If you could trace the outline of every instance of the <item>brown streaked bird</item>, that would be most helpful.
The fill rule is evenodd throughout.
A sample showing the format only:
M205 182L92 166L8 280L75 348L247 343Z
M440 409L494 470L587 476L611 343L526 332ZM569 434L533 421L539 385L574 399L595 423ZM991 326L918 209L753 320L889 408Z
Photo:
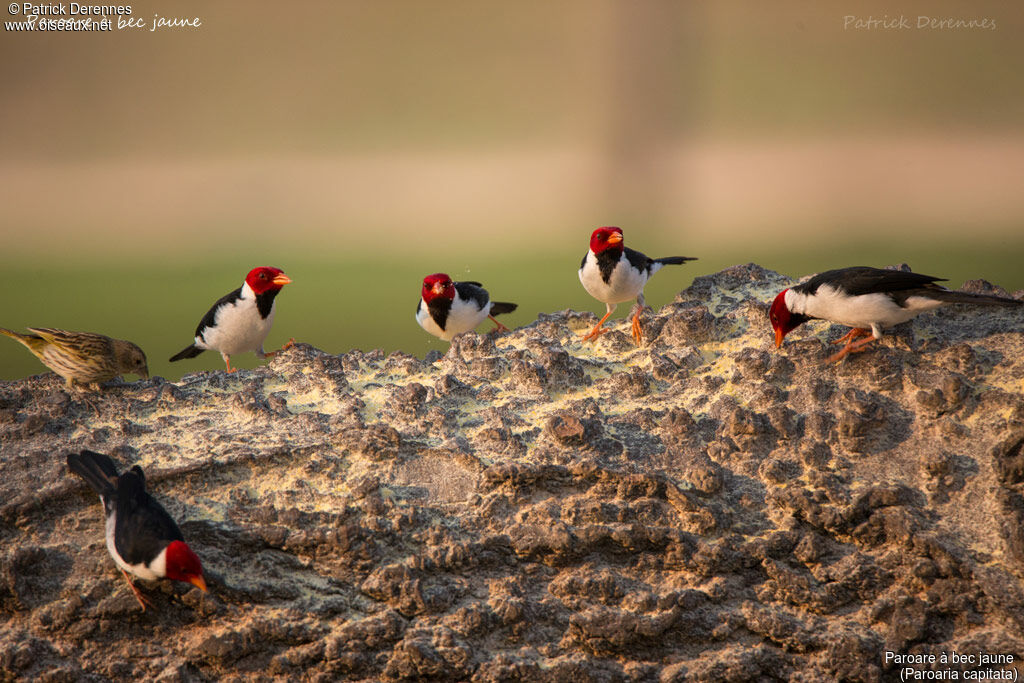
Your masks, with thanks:
M22 334L0 327L0 333L18 341L26 347L46 366L65 379L69 390L76 385L86 385L95 390L99 390L99 383L130 372L144 378L149 377L146 355L136 344L95 333L70 331L53 328L39 328L29 327L30 334Z

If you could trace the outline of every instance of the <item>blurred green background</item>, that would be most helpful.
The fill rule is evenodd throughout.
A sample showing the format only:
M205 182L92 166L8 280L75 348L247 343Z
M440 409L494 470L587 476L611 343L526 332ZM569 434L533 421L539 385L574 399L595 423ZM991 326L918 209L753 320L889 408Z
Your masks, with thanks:
M846 265L900 263L952 281L983 277L1012 290L1024 288L1024 12L1016 2L711 2L595 0L560 2L204 2L132 2L133 17L200 17L200 28L124 30L107 33L16 33L6 29L0 39L0 289L0 327L52 326L101 332L138 342L149 355L151 372L170 378L223 365L214 352L172 365L165 359L189 343L199 318L255 265L278 265L295 280L281 295L268 350L293 337L337 354L352 348L402 349L418 355L448 345L425 334L412 319L423 275L439 271L483 282L495 298L521 304L505 324L526 325L541 311L604 308L581 289L575 272L595 226L622 225L628 245L654 255L696 255L700 261L660 272L645 293L658 308L696 276L750 260L794 276ZM24 348L0 338L0 380L45 370ZM918 17L989 20L996 28L917 28ZM850 20L897 19L903 14L912 29L856 29Z

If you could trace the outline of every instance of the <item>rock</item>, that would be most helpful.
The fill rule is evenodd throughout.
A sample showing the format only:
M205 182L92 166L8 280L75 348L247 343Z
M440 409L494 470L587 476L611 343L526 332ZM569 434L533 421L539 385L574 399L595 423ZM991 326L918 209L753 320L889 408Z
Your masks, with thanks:
M949 308L899 327L875 348L832 366L822 362L840 328L811 322L777 351L765 315L767 302L791 281L750 263L699 278L659 313L644 316L647 343L635 348L621 318L594 344L577 340L597 319L591 314L560 311L504 336L467 334L422 361L407 354L353 351L336 356L300 343L254 371L195 373L174 384L156 377L107 391L83 403L50 374L0 385L0 680L229 679L553 681L882 680L899 677L883 653L981 652L1022 655L1024 618L1024 343L1018 319L1004 311ZM139 583L156 608L141 612L106 552L97 497L64 469L64 453L84 448L107 451L125 467L138 464L205 564L209 594L179 583ZM1002 291L980 280L968 285L976 292Z

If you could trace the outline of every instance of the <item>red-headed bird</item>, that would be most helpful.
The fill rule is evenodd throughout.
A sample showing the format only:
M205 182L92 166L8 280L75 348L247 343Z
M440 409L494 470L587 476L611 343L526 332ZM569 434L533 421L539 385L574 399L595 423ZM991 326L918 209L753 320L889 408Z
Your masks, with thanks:
M161 505L145 489L145 476L138 465L119 475L112 458L103 454L85 450L78 454L71 453L66 457L69 470L80 476L99 496L104 507L107 548L144 611L149 603L134 584L128 573L146 580L168 579L190 583L203 590L207 590L200 560L186 543L176 523Z
M260 358L272 357L277 351L267 352L263 351L263 343L270 331L275 313L275 299L283 286L292 282L280 269L271 267L257 267L249 272L242 286L219 299L201 320L196 330L194 342L170 358L171 362L195 357L206 350L215 350L220 352L226 364L228 374L238 369L230 367L230 356L252 350ZM281 350L286 349L293 345L294 340L290 340Z
M632 333L635 343L639 345L642 335L639 317L646 304L643 295L643 288L651 276L665 265L676 265L697 259L693 257L669 257L652 259L642 253L624 246L622 229L615 227L600 227L592 233L589 250L582 260L578 273L582 285L591 296L606 304L607 313L590 332L583 336L583 342L595 339L605 331L602 326L612 314L617 304L636 298L636 304L633 309L632 322Z
M863 351L868 344L882 337L883 329L908 321L919 314L947 304L971 304L1009 306L1023 305L1024 301L989 295L950 291L934 283L945 279L911 272L859 266L826 271L815 276L806 282L784 290L777 295L769 310L769 318L775 333L775 346L780 347L785 336L795 328L811 319L823 319L853 328L848 334L832 343L846 343L842 349L828 358L828 362L839 361L850 353Z
M508 332L508 329L492 316L512 312L517 308L517 304L505 302L492 302L488 293L479 282L454 282L447 274L437 273L425 277L422 285L421 296L416 312L416 320L425 331L444 340L449 341L455 336L475 329L484 320L489 318L496 325L498 330Z

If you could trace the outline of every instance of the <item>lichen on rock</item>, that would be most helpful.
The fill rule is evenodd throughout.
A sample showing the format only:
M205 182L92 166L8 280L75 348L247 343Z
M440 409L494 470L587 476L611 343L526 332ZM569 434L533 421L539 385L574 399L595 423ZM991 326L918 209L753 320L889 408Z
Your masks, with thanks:
M577 341L597 318L572 311L555 312L505 336L463 335L440 357L353 351L336 357L300 343L255 371L194 373L173 384L158 378L109 388L89 406L68 397L53 374L0 384L0 678L114 678L190 680L248 677L372 680L709 680L804 679L881 680L895 675L883 652L1024 654L1024 343L1019 315L948 307L899 327L872 350L828 366L826 342L843 333L822 323L804 326L777 352L765 316L766 304L789 280L751 264L701 277L645 322L646 343L636 348L622 320L592 345ZM101 510L94 495L64 470L64 453L86 447L144 467L153 492L177 519L208 573L209 594L169 584L144 585L157 609L141 613L105 551Z

